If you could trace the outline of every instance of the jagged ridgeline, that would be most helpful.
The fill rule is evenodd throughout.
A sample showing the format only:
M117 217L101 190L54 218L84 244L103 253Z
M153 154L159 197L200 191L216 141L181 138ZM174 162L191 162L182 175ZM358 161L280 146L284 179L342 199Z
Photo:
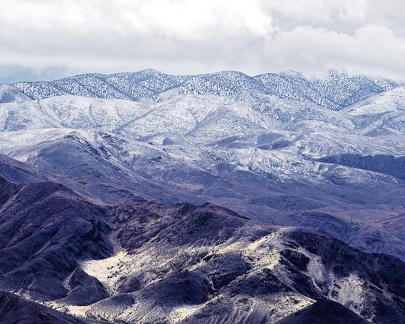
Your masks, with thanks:
M321 77L307 77L300 73L292 71L288 71L277 74L273 73L262 74L252 77L239 72L223 72L211 74L194 76L179 76L169 75L153 70L146 70L135 73L118 73L109 75L97 74L91 74L81 75L54 81L40 82L20 82L12 84L9 89L10 93L3 96L0 102L7 102L19 97L26 97L30 99L42 99L55 96L70 95L103 98L127 99L136 101L142 98L151 98L170 89L177 88L180 94L242 95L251 93L273 95L283 98L301 101L308 101L332 110L339 110L356 102L378 93L394 88L398 83L392 80L370 77L331 70Z

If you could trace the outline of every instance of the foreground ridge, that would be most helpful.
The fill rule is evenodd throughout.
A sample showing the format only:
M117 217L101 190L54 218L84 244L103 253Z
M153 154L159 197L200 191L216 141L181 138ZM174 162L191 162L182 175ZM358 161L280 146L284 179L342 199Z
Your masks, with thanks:
M405 270L405 263L394 257L381 254L369 254L356 249L322 232L297 228L278 227L250 220L228 209L210 204L196 206L189 204L165 205L154 202L126 202L108 206L91 203L62 185L33 178L32 168L18 164L18 171L11 160L2 161L2 187L8 189L1 199L0 222L1 245L0 253L3 260L10 260L1 265L1 287L19 293L47 306L80 316L81 320L99 323L116 321L143 323L165 321L172 323L190 322L211 323L221 319L227 322L275 322L281 320L288 324L295 319L303 321L320 317L362 323L370 320L377 323L398 322L405 316L403 274ZM34 306L35 311L51 321L54 311L46 312L44 306ZM20 309L9 306L4 316L18 316ZM6 292L7 305L23 302ZM16 182L16 171L20 174ZM33 304L27 303L30 310Z

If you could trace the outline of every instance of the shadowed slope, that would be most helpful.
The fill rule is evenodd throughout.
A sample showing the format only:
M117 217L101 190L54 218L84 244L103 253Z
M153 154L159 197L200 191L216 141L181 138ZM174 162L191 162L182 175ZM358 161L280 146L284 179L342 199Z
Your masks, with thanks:
M61 324L86 323L85 321L62 313L31 301L29 301L10 293L0 291L0 323L17 324L30 324L35 323L48 324L52 324L56 323Z
M25 291L36 300L52 300L69 296L72 302L77 303L90 302L108 296L103 286L96 281L91 285L87 284L91 281L87 274L83 274L75 286L64 281L78 268L79 261L87 259L104 258L112 254L112 247L107 238L110 229L105 219L106 211L102 208L85 201L63 185L51 182L35 182L24 184L18 184L8 181L4 178L0 178L2 189L2 205L0 211L0 258L5 261L0 264L0 283L3 289ZM72 295L80 296L79 289L84 289L88 293L92 291L92 297L85 296L75 299ZM9 173L14 175L28 170L16 170L10 165ZM81 281L86 284L80 286Z

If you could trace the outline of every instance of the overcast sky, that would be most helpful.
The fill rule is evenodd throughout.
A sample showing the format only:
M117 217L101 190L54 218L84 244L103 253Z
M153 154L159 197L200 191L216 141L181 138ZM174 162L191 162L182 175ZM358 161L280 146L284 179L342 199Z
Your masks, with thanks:
M13 64L31 66L67 66L82 72L101 72L136 71L147 68L154 68L166 73L179 74L192 74L226 70L239 70L251 75L288 69L300 71L318 71L330 68L341 68L390 77L405 78L405 0L163 0L1 0L0 17L0 65Z

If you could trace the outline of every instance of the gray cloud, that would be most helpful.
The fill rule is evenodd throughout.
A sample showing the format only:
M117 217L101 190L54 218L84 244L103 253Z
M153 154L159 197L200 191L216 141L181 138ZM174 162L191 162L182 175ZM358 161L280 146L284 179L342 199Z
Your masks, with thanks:
M221 70L240 70L252 74L288 69L305 70L320 70L333 67L353 69L363 72L403 78L405 74L405 23L401 16L405 9L405 3L401 0L388 0L384 2L373 0L329 0L269 0L118 0L2 0L2 9L0 13L0 64L16 64L32 66L65 65L78 70L106 72L137 70L150 67L169 73L199 73Z

